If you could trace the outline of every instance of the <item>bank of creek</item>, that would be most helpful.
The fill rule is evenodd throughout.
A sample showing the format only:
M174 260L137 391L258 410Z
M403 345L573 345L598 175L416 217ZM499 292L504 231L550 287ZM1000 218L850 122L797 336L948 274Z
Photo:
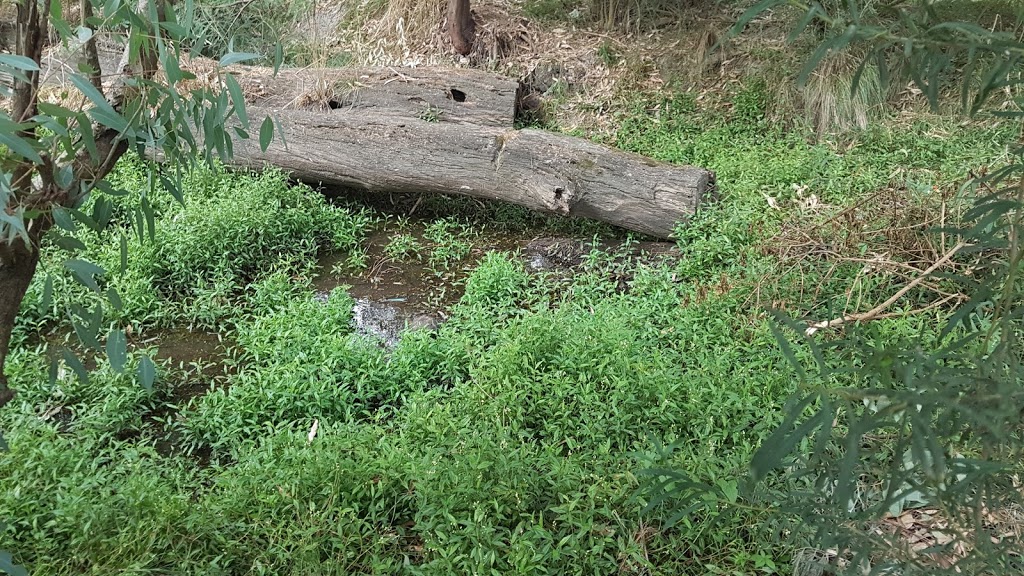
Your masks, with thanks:
M545 275L553 286L570 282L576 273L597 262L620 264L608 267L611 275L621 273L620 284L624 286L638 262L673 258L677 252L674 243L632 239L614 229L593 227L586 223L536 218L511 225L493 225L479 214L454 216L436 212L418 216L397 215L376 208L378 221L362 240L362 250L327 253L320 257L311 283L315 299L325 305L332 290L345 290L353 300L352 319L353 331L384 351L394 347L408 330L434 330L447 321L452 307L462 297L465 280L489 252L511 254L530 274ZM180 326L128 336L133 347L152 349L163 370L175 371L174 385L155 399L151 412L143 418L143 427L130 432L128 437L149 436L160 453L189 453L206 463L209 451L203 445L182 446L176 422L183 418L178 412L211 390L232 386L232 376L245 369L245 354L237 346L230 326L218 331ZM43 416L58 422L70 421L72 415L55 405L53 413ZM59 339L68 343L75 341L69 334Z

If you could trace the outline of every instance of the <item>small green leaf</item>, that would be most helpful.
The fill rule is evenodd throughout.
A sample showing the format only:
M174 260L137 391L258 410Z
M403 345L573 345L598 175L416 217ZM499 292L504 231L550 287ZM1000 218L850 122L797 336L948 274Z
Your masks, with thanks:
M127 268L128 253L127 246L127 238L123 231L120 235L120 270L123 274Z
M52 301L53 289L53 280L52 276L48 274L44 283L43 294L38 306L44 311L50 309Z
M75 218L75 220L83 224L91 230L95 232L101 232L102 228L91 216L77 209L69 209L70 214Z
M65 363L76 375L82 383L88 384L89 380L88 372L84 365L74 353L68 349L64 348L62 351L62 355Z
M729 503L735 504L738 499L738 487L735 480L724 480L724 479L717 482L718 487L723 495Z
M5 573L9 576L28 576L28 572L24 567L14 564L11 554L5 551L0 551L0 571ZM6 442L3 442L5 449L6 451Z
M164 189L171 194L176 201L183 206L186 206L181 188L173 181L163 174L159 174L159 178Z
M122 134L128 134L129 130L129 125L126 119L112 109L107 110L102 108L97 107L90 110L89 113L95 121L102 125L112 129Z
M32 145L26 140L12 134L0 133L0 145L3 145L16 154L37 164L41 164L42 160L37 151L33 149Z
M58 32L62 39L67 39L73 36L73 33L69 24L63 17L61 2L51 2L49 14L51 23Z
M72 166L69 163L59 167L53 174L55 183L62 189L66 190L69 189L74 181L74 175Z
M93 36L94 32L91 28L84 26L79 26L76 31L76 35L79 42L83 44L89 41Z
M96 87L92 85L90 81L82 75L75 74L70 77L73 84L97 107L112 113L116 114L113 108Z
M156 378L156 368L154 363L149 357L144 355L140 359L137 370L137 375L140 385L147 390L152 390L152 388Z
M39 111L44 114L52 117L61 118L71 118L76 116L76 112L61 106L41 101L37 105Z
M117 373L122 373L127 359L127 341L123 330L115 329L108 334L106 345L106 351L108 359L113 370Z
M96 199L91 217L100 229L105 229L109 222L113 212L113 204L109 199L101 196Z
M284 59L284 55L283 46L279 41L275 46L274 60L273 71L273 75L276 77L282 64Z
M100 161L99 156L90 122L88 121L88 117L83 113L79 113L76 117L80 130L77 131L81 138L83 144L91 159L95 162Z
M59 374L60 360L55 357L51 357L48 363L48 382L51 388L56 384L57 378Z
M71 271L73 276L82 284L96 292L99 292L99 288L94 277L105 275L105 269L93 263L78 259L72 259L64 262L64 266Z
M146 229L147 229L150 241L155 241L155 211L148 199L144 196L141 200L140 209L145 217Z
M0 66L5 66L20 70L29 72L40 71L39 65L33 60L25 56L9 54L0 54Z
M172 38L179 39L186 38L189 34L187 29L179 24L171 22L161 22L160 27L167 31L171 36Z
M119 311L123 309L123 302L117 291L113 287L107 288L106 295L107 299L115 309Z
M101 191L105 194L116 197L122 197L129 194L128 190L117 188L112 187L109 182L105 181L100 181L102 182L96 183L95 188Z
M225 84L227 85L235 111L244 129L248 130L249 126L249 121L246 110L246 104L243 92L236 79L230 74L226 74L225 79Z
M267 116L263 122L260 129L260 145L261 151L265 152L269 146L273 138L274 132L274 123L271 117Z
M275 124L277 132L281 139L282 144L286 150L288 146L287 141L285 137L285 133L281 125L280 121L275 120Z
M184 79L184 74L180 67L178 59L171 54L167 54L163 61L163 66L168 83L173 86L175 84Z
M55 206L52 211L54 222L59 227L69 232L75 232L77 228L76 224L70 213L64 208L59 206Z
M261 56L255 53L241 52L230 52L222 57L219 62L220 66L224 67L242 62L259 58Z
M69 252L73 252L85 250L86 246L82 241L75 237L62 234L54 234L53 242L60 248Z

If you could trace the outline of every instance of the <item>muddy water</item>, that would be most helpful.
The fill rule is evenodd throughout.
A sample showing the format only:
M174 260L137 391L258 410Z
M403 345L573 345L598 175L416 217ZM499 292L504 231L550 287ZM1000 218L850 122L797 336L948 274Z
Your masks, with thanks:
M342 286L354 300L353 326L356 331L388 347L393 347L407 330L432 330L447 320L450 307L462 297L464 280L488 251L498 251L514 254L520 258L528 271L569 277L576 273L593 248L614 253L622 248L622 241L602 241L595 246L592 240L502 233L483 233L467 239L473 245L464 258L444 266L431 266L428 255L432 244L423 239L424 226L413 222L398 230L384 228L372 233L364 243L367 256L366 267L358 271L336 271L335 267L349 258L347 253L327 254L319 260L319 273L313 283L318 298L325 299L331 290ZM132 343L139 346L158 346L157 358L170 361L173 366L188 369L202 380L201 388L205 390L212 379L223 376L231 371L229 350L235 343L215 333L178 328ZM398 260L387 255L386 247L398 233L410 234L423 246L419 258L409 257ZM675 244L659 242L640 242L630 245L629 254L657 258L674 256ZM185 400L202 391L188 389L175 394Z
M440 270L430 265L427 257L396 259L389 257L386 249L396 232L384 229L371 234L366 243L368 266L363 272L333 274L335 266L343 262L348 254L329 254L319 261L320 274L313 283L321 299L336 287L345 287L354 300L353 323L357 332L378 340L388 347L395 345L406 330L434 329L447 319L447 310L461 297L463 281L487 252L498 251L517 254L528 271L572 275L594 247L603 251L617 251L622 245L621 241L607 241L594 244L592 240L558 237L539 237L527 235L484 234L471 238L472 246L467 257ZM640 242L631 246L630 254L657 257L673 256L675 244L662 242ZM423 226L412 225L401 232L422 240Z
M434 329L447 319L447 310L462 296L462 282L483 255L490 250L514 251L529 242L529 238L520 238L477 236L467 240L473 244L467 256L461 260L442 265L430 265L429 256L430 244L422 240L424 227L418 223L402 228L400 233L412 235L423 247L418 255L397 259L387 254L387 246L399 231L381 229L370 235L365 243L367 262L365 270L335 274L334 267L345 262L347 254L328 254L319 261L320 275L313 281L318 297L324 299L333 288L343 287L355 301L353 312L353 321L356 332L377 339L388 347L395 345L405 330Z
M211 366L215 367L221 365L226 357L226 350L232 344L217 333L202 331L193 331L183 328L177 328L161 332L153 341L158 347L157 359L170 361L172 365L186 367L192 365L198 366L205 374ZM151 342L143 341L139 343L145 345Z

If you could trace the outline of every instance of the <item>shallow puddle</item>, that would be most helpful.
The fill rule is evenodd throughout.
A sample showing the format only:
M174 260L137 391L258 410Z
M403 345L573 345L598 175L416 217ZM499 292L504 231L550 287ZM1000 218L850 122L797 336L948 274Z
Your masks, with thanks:
M623 246L623 241L610 240L596 243L591 239L584 239L501 233L483 233L464 239L471 244L462 258L440 265L428 255L434 246L424 239L425 225L415 222L396 230L384 228L371 234L365 242L367 266L361 271L344 271L343 266L349 255L345 253L328 254L319 261L320 274L313 282L319 298L325 298L333 288L344 287L354 300L353 321L356 332L378 339L386 346L396 345L403 331L415 329L433 329L446 320L448 311L463 294L463 282L486 252L496 251L517 254L529 272L572 276L594 248L607 252L615 252ZM630 245L629 254L656 257L671 256L675 251L675 244L666 242L638 242ZM408 238L417 249L396 256L394 246L388 247L398 235Z
M209 365L217 366L222 365L227 355L227 349L232 343L216 333L206 331L177 328L160 332L159 335L150 340L141 341L140 345L154 344L159 348L155 359L162 360L169 360L172 365L186 367L193 365L200 366L205 374Z

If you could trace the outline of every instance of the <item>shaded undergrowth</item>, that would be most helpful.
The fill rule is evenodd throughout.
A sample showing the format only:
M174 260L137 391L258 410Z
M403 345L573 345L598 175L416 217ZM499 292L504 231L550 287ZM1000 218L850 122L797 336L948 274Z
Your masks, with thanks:
M137 165L121 165L116 183L131 193L113 204L113 227L73 233L108 271L104 286L116 287L124 306L105 319L141 332L167 326L208 326L235 343L218 378L165 364L152 391L99 364L86 384L67 369L49 383L43 344L47 333L61 330L61 311L84 297L62 269L59 247L48 249L23 315L17 347L9 360L12 384L22 392L0 417L11 452L0 453L0 517L6 522L1 546L40 574L109 573L246 574L644 574L783 573L803 535L767 513L767 507L745 502L738 513L709 510L676 524L662 507L647 507L636 473L644 467L670 465L734 495L753 452L780 420L782 402L795 388L786 362L769 328L765 306L781 307L814 319L847 307L852 286L858 307L878 303L906 280L851 259L861 251L917 267L928 252L901 250L935 241L922 226L891 238L858 221L814 240L832 242L829 251L801 253L798 267L779 244L884 190L904 191L912 206L931 214L937 207L951 207L959 183L997 157L1012 136L997 128L924 117L913 124L871 128L840 141L813 143L767 119L771 100L762 83L752 83L731 97L727 107L706 108L686 94L638 99L621 119L616 145L669 161L716 169L722 197L678 231L679 258L664 263L629 259L595 249L573 279L529 273L511 253L494 252L482 257L464 283L464 294L437 330L408 333L392 351L351 332L351 299L340 288L324 300L315 296L311 267L323 251L357 251L364 234L383 215L328 203L279 175L231 175L214 169L192 175L184 208L148 186ZM153 240L131 247L122 271L120 237L131 239L131 223L118 221L117 204L148 190L156 209ZM942 307L912 316L881 318L867 326L871 338L888 339L934 331ZM450 204L447 237L494 215L469 201ZM209 392L185 398L176 391L197 380L211 383ZM510 228L532 221L511 209L504 220ZM907 306L928 302L932 291L908 294ZM161 441L173 437L179 449L161 450Z

